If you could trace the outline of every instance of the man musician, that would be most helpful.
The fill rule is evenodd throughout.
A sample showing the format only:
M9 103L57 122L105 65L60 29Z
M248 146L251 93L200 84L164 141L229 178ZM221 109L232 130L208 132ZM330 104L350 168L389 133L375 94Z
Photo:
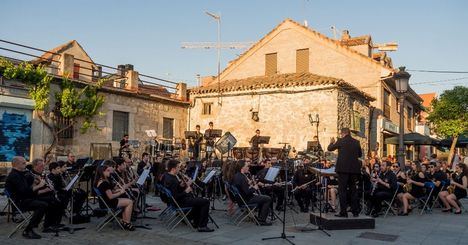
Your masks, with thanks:
M309 207L311 202L315 202L316 200L314 193L313 188L315 188L316 179L314 174L309 171L308 161L304 162L298 162L297 169L294 175L293 180L293 186L295 189L294 196L300 208L300 211L304 213L309 212ZM313 205L312 210L313 212Z
M209 127L206 131L205 129L204 137L206 141L206 158L209 159L210 159L212 154L214 151L215 142L215 138L213 134L213 122L209 122Z
M260 135L260 131L258 128L255 132L255 134L251 139L249 142L251 144L251 148L253 149L257 149L258 151L259 145Z
M121 157L123 157L123 154L127 154L130 158L131 157L130 150L130 146L129 141L128 143L129 138L128 134L124 134L124 135L120 142L119 155Z
M359 141L351 137L349 128L342 128L340 131L341 137L335 143L335 138L331 138L330 144L328 147L328 151L338 150L338 155L336 163L336 171L339 181L338 186L338 190L340 205L340 213L335 215L338 217L348 217L347 210L347 205L348 195L351 194L351 207L354 218L359 216L359 200L356 185L361 173L361 163L358 158L362 157L362 150Z
M283 210L284 192L280 182L279 183L272 181L266 180L265 178L268 172L268 171L272 166L272 161L269 159L265 159L263 162L264 166L265 167L256 174L256 178L258 179L258 186L260 187L261 193L262 193L271 197L277 197L276 210L279 211Z
M372 217L378 217L382 207L382 201L387 200L391 200L393 196L395 191L398 187L397 178L394 172L390 170L391 163L384 160L381 164L381 170L379 174L371 178L372 185L372 189L371 193L369 197L369 204L368 211L367 215L371 214L370 211L372 211Z
M196 129L195 136L194 138L190 137L190 147L189 145L190 150L193 154L193 159L198 160L200 152L201 144L203 140L204 136L203 133L200 132L200 125L196 125Z

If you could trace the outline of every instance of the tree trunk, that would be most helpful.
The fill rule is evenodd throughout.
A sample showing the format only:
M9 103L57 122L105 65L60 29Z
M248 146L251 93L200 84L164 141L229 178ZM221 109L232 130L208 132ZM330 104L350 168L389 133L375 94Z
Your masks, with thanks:
M452 166L452 160L454 156L455 151L455 147L457 143L458 137L460 136L456 135L458 136L454 136L452 142L450 149L450 150L447 162L451 169L454 169L454 166Z

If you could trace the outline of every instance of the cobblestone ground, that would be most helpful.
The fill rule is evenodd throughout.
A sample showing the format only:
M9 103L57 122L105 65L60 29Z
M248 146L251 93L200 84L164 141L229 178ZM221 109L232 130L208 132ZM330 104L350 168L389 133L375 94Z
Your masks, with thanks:
M80 225L74 227L86 227L86 229L77 231L73 234L61 231L57 238L52 234L43 234L43 239L34 241L24 239L19 232L10 239L6 238L8 234L14 227L14 223L8 223L5 216L0 217L0 244L99 244L178 244L289 244L283 240L262 241L261 238L281 235L282 228L281 223L277 220L272 227L258 227L250 223L244 223L238 227L230 224L229 219L224 211L212 211L212 216L221 228L212 233L200 233L189 230L185 225L181 225L170 233L166 230L158 219L149 219L139 220L135 223L149 224L152 230L138 229L132 233L113 228L110 224L99 233L95 231L95 227L100 219L92 217L91 223ZM406 217L398 217L376 218L376 230L355 230L329 231L332 237L328 237L319 231L301 233L295 227L302 227L307 224L308 218L306 214L296 214L290 211L286 214L286 234L297 236L291 240L297 244L310 244L315 243L336 245L341 244L468 244L468 212L461 215L448 214L435 211L431 214L420 215L416 213ZM398 237L394 242L385 242L357 237L364 232L374 232L383 234L394 235ZM148 203L159 207L163 207L158 198L148 197ZM215 208L226 208L225 204L221 202L216 202ZM160 212L149 212L148 216L157 217ZM0 197L0 207L4 207L5 203L4 197Z

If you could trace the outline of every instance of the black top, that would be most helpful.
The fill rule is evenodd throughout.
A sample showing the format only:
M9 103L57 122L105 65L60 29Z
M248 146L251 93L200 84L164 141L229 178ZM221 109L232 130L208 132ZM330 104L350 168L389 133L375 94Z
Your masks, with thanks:
M295 171L293 185L295 186L299 186L304 184L313 180L314 176L314 174L310 173L307 171L303 169L299 169Z
M397 188L398 186L397 182L397 178L394 172L390 171L385 171L387 172L381 172L379 176L380 179L386 183L388 183L390 187L391 188L388 188L382 184L380 182L377 186L377 190L380 191L394 192Z
M335 143L328 146L328 151L333 151L338 149L338 155L336 163L336 173L350 173L357 174L361 173L361 163L358 158L362 156L362 152L361 147L359 141L353 138L349 135L345 136L345 137L338 139Z
M106 195L107 190L111 190L112 192L112 187L110 183L107 181L102 181L97 188L101 193L102 197L104 201L109 207L114 209L116 208L118 203L118 199L117 198L111 199L108 198L107 193Z
M447 176L444 172L439 170L439 171L434 172L434 175L433 173L432 178L433 182L437 182L438 181L440 182L445 181L447 180ZM442 188L443 187L441 183L438 187L436 185L436 191L440 191Z
M254 196L255 190L253 187L252 189L248 183L248 180L246 176L243 173L239 172L235 174L234 177L232 185L233 185L239 190L240 194L245 201L247 202Z
M265 178L269 169L270 168L263 168L263 169L257 172L256 177L256 178L258 181L259 182L267 184L273 184L276 182L267 180Z
M212 129L208 129L204 131L206 132L205 133L204 136L206 140L206 145L212 147L214 147L215 142L215 138L212 134Z
M9 175L7 176L5 184L5 189L9 191L12 198L15 202L21 202L22 200L35 198L35 194L33 191L32 187L32 183L33 182L29 183L30 181L28 175L26 171L22 172L15 169L12 169Z
M51 183L56 191L61 191L65 189L66 185L64 180L62 176L63 175L58 174L56 175L52 173L49 173L48 177L52 183Z
M190 194L185 192L185 188L181 186L181 184L177 177L167 172L164 175L163 180L164 186L171 191L172 195L177 202L183 202L184 199L191 197L191 195Z
M424 187L419 186L413 183L411 188L411 192L410 193L413 197L418 198L422 197L424 194ZM427 179L426 177L422 178L419 176L419 172L411 177L412 180L417 182L424 183L428 180Z
M454 193L457 198L458 199L459 199L463 198L467 196L467 190L461 188L457 186L455 186ZM458 174L454 173L452 176L453 181L461 185L463 185L463 177L466 175L462 174Z
M252 148L258 148L259 146L259 144L260 136L254 135L251 139L250 141Z

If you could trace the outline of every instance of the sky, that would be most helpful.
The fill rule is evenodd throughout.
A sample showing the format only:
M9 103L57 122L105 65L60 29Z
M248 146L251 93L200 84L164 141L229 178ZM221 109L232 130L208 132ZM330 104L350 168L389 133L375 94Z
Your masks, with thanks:
M286 0L282 1L270 0L178 0L164 1L124 0L46 0L40 1L28 0L1 0L0 5L0 39L49 50L74 38L80 43L95 62L115 67L119 64L132 64L139 73L177 81L183 81L192 86L197 84L196 76L216 75L217 69L216 49L181 49L181 42L217 41L217 23L205 11L221 14L221 42L256 42L287 17L302 23L306 19L310 27L332 38L331 26L335 26L339 34L344 30L349 30L352 36L371 34L374 43L397 42L399 46L398 51L390 53L395 67L404 66L412 70L461 71L467 73L427 73L411 71L410 83L417 93L441 92L457 85L468 86L468 13L468 1L407 0L379 1ZM223 50L221 54L221 70L230 61L246 50ZM25 56L15 56L0 49L0 54L20 58ZM14 47L0 42L0 47L9 48Z

